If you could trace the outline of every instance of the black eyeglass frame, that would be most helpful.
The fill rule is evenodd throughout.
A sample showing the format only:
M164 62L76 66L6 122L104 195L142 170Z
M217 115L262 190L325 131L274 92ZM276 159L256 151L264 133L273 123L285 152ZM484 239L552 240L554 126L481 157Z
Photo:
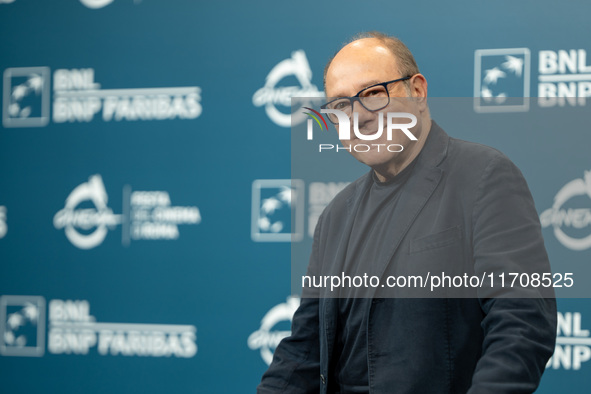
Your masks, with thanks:
M359 101L362 106L367 110L371 112L378 111L388 106L390 102L390 98L389 91L387 85L397 82L404 81L412 78L414 75L412 76L408 76L401 78L372 85L361 90L354 96L350 97L339 97L326 103L321 106L321 109L327 109L328 105L338 100L348 99L350 100L351 108L353 108L355 101ZM383 86L388 96L388 102L383 106L379 108L375 109L370 109L365 106L362 101L360 95L365 91L376 87L379 86ZM329 115L328 117L330 122L334 124L338 124L338 120L334 122Z

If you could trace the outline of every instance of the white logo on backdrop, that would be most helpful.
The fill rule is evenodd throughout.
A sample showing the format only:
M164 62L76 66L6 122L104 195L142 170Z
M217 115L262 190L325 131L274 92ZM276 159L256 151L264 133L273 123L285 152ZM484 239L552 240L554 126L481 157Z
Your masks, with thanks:
M136 240L155 240L159 239L166 240L171 240L178 239L180 235L178 225L195 225L201 223L201 214L199 208L195 206L172 206L170 195L167 191L132 191L130 186L124 187L124 202L129 201L129 220L124 222L123 238L122 241L123 245L128 245L131 239Z
M587 51L584 49L570 49L568 50L547 50L539 51L538 68L539 73L538 80L538 102L541 107L565 106L567 104L570 106L586 106L586 98L591 96L591 65L587 65Z
M50 70L46 67L28 67L24 68L9 68L5 70L3 81L4 85L3 98L3 125L6 127L36 127L45 126L49 121L49 88Z
M280 330L273 331L273 329L278 323L286 321L291 323L294 314L300 303L300 298L296 296L290 296L285 303L278 304L269 310L262 319L260 328L249 336L247 343L249 348L253 350L260 349L260 353L263 360L269 365L271 364L274 350L282 339L290 335L291 331L287 330L279 331Z
M552 226L556 237L564 246L570 249L578 251L587 249L591 247L591 234L581 238L577 238L567 235L563 230L564 226L579 230L590 227L591 225L591 208L570 208L564 209L563 207L566 202L575 197L584 196L591 198L591 171L585 171L583 178L571 181L561 188L555 197L553 206L543 212L540 216L540 220L543 228Z
M258 107L264 106L267 114L272 121L276 124L283 127L290 127L293 119L293 125L303 122L307 116L302 112L303 107L312 105L309 103L303 103L297 110L291 111L291 97L324 97L324 92L320 91L316 85L312 84L312 72L305 54L304 50L297 50L292 53L292 57L279 62L271 71L266 78L265 86L256 91L253 97L253 104ZM276 86L282 79L293 75L297 80L300 86ZM290 113L283 113L276 107L279 105L289 108Z
M512 48L508 49L484 49L475 51L474 108L477 112L521 112L529 110L529 99L522 99L517 102L507 97L515 97L528 98L530 94L530 52L528 48Z
M7 68L4 73L3 108L3 123L5 127L44 127L50 122L50 105L52 114L51 118L54 123L76 122L85 123L93 121L99 116L104 122L169 120L178 119L196 119L202 114L201 89L196 86L146 88L101 89L101 84L95 81L95 72L94 68L68 69L57 69L52 74L48 67L27 67L25 68ZM51 77L53 84L53 102L49 102L51 98L49 82Z
M96 318L90 314L90 303L86 300L62 300L54 299L49 302L49 317L48 352L54 354L72 354L87 355L92 348L96 348L98 354L102 356L113 355L152 357L166 357L175 356L181 358L190 358L195 356L197 352L196 336L197 328L192 325L128 323L97 322Z
M123 214L114 214L112 209L107 206L108 198L101 176L97 174L90 177L88 182L81 184L72 191L66 200L65 207L54 215L54 225L56 229L65 229L66 236L71 243L80 249L89 249L100 245L104 240L109 229L113 229L117 224L122 224L122 245L128 246L131 240L177 240L180 236L179 225L198 225L201 221L201 214L199 208L195 206L173 206L169 192L164 190L138 191L133 191L128 184L123 189ZM89 203L95 207L88 207Z
M108 5L114 1L115 0L80 0L82 4L89 8L96 9L104 7Z
M557 319L557 334L555 350L553 355L547 363L546 368L570 370L580 370L583 363L588 362L591 358L591 337L589 329L582 329L582 314L579 312L566 312L564 313L558 312Z
M0 206L0 238L2 238L6 235L7 231L7 210L6 206Z
M89 249L97 246L101 244L107 235L108 229L112 229L121 222L121 215L114 214L112 209L107 207L108 197L101 176L97 174L90 177L88 181L76 187L69 195L66 200L64 209L58 211L54 217L54 225L56 229L60 229L64 228L66 236L72 244L81 249ZM82 202L90 201L94 206L94 208L77 208ZM94 229L92 232L87 234L80 232L80 230L88 231Z
M7 356L11 356L38 357L44 355L45 321L45 301L43 297L35 296L0 296L0 354Z
M529 48L510 48L508 49L483 49L475 51L474 92L474 108L476 112L524 112L529 110L531 76L531 57ZM538 74L537 92L534 84L534 92L539 107L572 106L585 106L587 97L591 97L591 65L587 64L587 51L583 49L540 50L537 55Z
M66 300L54 299L49 301L49 328L47 332L47 351L52 354L66 354L87 355L94 347L100 356L114 355L152 357L169 357L190 358L195 356L198 350L196 339L197 328L193 325L96 322L96 318L90 314L90 303L86 300ZM0 296L0 354L7 356L43 356L45 352L45 320L46 306L45 299L40 296L10 296Z
M301 241L303 234L304 214L303 210L304 196L304 184L302 180L278 179L276 180L255 180L252 185L252 212L251 235L253 240L257 242L280 242Z

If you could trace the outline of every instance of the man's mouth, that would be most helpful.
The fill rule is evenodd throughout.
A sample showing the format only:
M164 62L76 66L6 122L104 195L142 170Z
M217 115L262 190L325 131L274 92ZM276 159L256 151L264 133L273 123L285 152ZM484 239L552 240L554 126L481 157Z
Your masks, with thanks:
M376 128L373 128L365 127L361 129L357 130L357 133L367 136L370 136L375 135L379 133L379 130L377 130L377 125ZM352 138L358 138L356 135L356 134L353 130L351 134L352 136ZM383 128L382 131L383 133Z
M355 131L359 134L369 136L377 134L384 131L384 126L383 121L379 121L375 120L376 121L364 122L360 125L354 123L353 121L353 126L351 132L352 136L356 134Z

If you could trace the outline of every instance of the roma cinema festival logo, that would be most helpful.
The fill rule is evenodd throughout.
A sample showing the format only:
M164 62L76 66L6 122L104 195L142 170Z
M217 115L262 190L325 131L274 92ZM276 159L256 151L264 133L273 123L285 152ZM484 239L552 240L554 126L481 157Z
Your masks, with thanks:
M56 229L64 229L66 237L75 246L81 249L91 249L101 244L106 237L109 229L113 230L115 226L121 223L121 214L114 214L112 209L108 205L108 196L101 176L97 174L90 177L88 181L77 186L66 199L64 208L59 211L55 214L53 222ZM87 203L92 203L92 208L82 206Z
M324 92L318 89L318 87L312 83L312 71L305 53L303 50L292 51L291 58L282 60L272 68L265 80L265 85L261 88L257 90L253 96L252 100L255 107L264 107L267 116L277 125L283 127L288 127L302 123L306 118L300 111L305 103L299 109L289 113L282 112L280 108L290 108L292 98L299 97L306 97L305 102L314 101L314 98L320 98L324 97ZM298 86L283 86L283 79L289 80L294 77L297 80Z
M331 123L338 124L338 136L339 140L350 140L354 138L364 141L375 141L383 137L384 131L384 113L380 112L377 114L378 126L375 132L369 133L365 130L359 130L359 112L353 112L353 137L351 133L351 120L349 116L346 112L335 109L321 108L320 112L308 107L302 107L312 112L303 112L310 117L307 122L307 140L313 140L314 136L314 120L323 131L323 124L328 131L328 125L322 114L328 114ZM387 141L392 141L395 129L401 131L412 141L418 141L409 129L417 125L417 117L411 113L399 112L388 112L386 115L386 133ZM396 143L392 144L374 143L370 144L364 143L358 143L352 144L346 147L332 144L327 144L323 143L318 145L318 152L329 151L333 151L338 152L342 150L346 150L350 153L353 151L361 153L368 152L373 149L378 151L399 152L403 152L404 146ZM411 122L403 123L396 123L401 119L407 119Z
M272 361L274 352L281 340L292 334L290 328L293 318L293 316L300 304L300 298L297 296L289 296L286 301L271 308L262 318L260 328L252 333L247 340L248 347L252 350L260 350L261 357L266 364L270 365Z
M80 0L81 3L87 7L93 9L97 9L102 8L108 5L114 1L115 0Z
M591 225L591 210L589 207L591 196L591 171L585 171L583 178L575 179L569 182L560 189L556 195L552 207L545 210L540 216L542 228L552 227L555 236L560 243L567 248L576 251L581 251L591 248L591 234L589 234L589 228Z

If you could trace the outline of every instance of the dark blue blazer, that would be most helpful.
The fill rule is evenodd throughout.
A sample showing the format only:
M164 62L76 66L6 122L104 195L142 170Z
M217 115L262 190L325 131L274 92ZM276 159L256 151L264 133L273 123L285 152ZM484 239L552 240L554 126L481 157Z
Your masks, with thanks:
M402 393L417 394L440 393L532 393L537 388L547 361L554 351L556 331L556 305L553 292L532 288L516 294L521 298L514 298L509 290L474 289L474 296L440 293L435 298L407 298L371 293L367 329L369 386L371 393ZM375 273L381 277L428 271L481 275L486 272L551 272L534 203L522 174L506 156L493 148L450 138L434 121L429 136L406 184L400 193L394 218L387 234L390 242L380 251ZM332 392L329 369L335 341L338 301L325 289L304 290L301 304L293 318L292 335L281 342L275 352L273 361L257 389L258 394L279 393L328 393ZM308 274L315 275L338 272L342 265L348 238L362 196L372 182L370 172L353 183L336 196L320 217L315 233Z

